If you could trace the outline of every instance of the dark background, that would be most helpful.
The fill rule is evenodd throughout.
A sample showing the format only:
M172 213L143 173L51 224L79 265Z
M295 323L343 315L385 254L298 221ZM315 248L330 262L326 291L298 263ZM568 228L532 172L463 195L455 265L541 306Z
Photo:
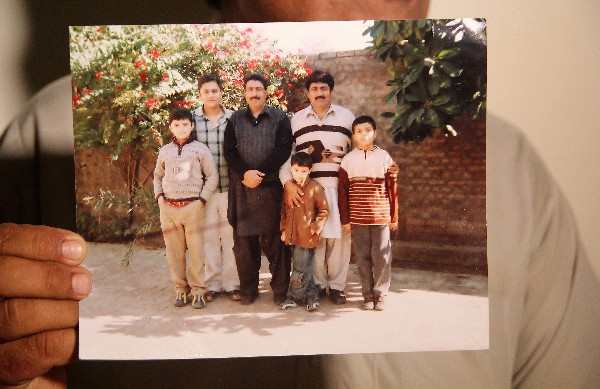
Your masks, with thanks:
M180 0L176 1L160 0L128 0L124 1L106 0L29 0L25 2L31 30L31 38L25 61L28 88L32 94L54 80L70 73L69 56L69 25L135 24L165 24L169 23L184 24L219 22L221 18L217 5L218 1L202 0Z

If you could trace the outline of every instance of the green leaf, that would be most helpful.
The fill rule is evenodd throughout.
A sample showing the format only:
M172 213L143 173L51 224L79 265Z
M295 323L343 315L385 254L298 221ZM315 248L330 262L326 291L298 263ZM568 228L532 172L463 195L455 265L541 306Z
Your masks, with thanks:
M407 93L402 97L406 100L412 102L422 102L422 99L418 96L414 94L410 93Z
M452 82L450 78L443 76L445 77L440 77L440 88L445 88L443 89L449 88L452 86Z
M440 87L440 83L438 79L436 78L430 78L427 83L427 90L430 96L431 95L437 95L439 91Z
M445 104L451 100L452 98L452 96L448 94L442 94L444 95L439 95L434 98L431 102L432 105L439 106Z
M460 49L458 48L453 48L449 49L446 49L441 51L436 57L436 58L441 59L447 59L452 58L459 54L460 53Z
M414 121L418 122L416 123L420 123L422 122L425 109L422 107L420 108L415 110L409 114L408 123L412 123Z
M441 118L435 109L431 108L427 108L426 110L425 108L423 123L426 124L430 125L434 127L439 127L443 125L442 120Z
M390 91L384 98L383 101L386 103L390 103L403 89L402 87L398 88L395 88Z
M443 71L448 75L453 78L457 77L462 73L462 69L458 68L458 67L451 63L446 61L442 61L444 62L439 62L438 65L442 71Z
M428 67L431 67L435 65L435 60L434 60L431 58L428 57L423 60L423 64Z
M413 83L418 79L422 72L424 67L423 66L419 66L419 67L412 69L409 73L404 79L404 85L407 86L411 85Z
M394 63L402 59L403 54L404 54L401 46L394 42L391 47L389 54L389 58L393 61L391 62Z
M400 115L395 118L391 125L391 129L397 131L399 130L397 129L405 129L408 125L408 115Z
M430 21L426 19L421 19L416 21L416 28L419 29L426 29L426 27L430 27Z
M402 115L407 112L411 109L411 104L409 103L399 103L397 106L395 111L396 115Z
M394 39L394 35L398 32L398 26L396 23L389 21L391 22L385 22L386 32L385 31L385 36L386 40L391 41L395 40Z

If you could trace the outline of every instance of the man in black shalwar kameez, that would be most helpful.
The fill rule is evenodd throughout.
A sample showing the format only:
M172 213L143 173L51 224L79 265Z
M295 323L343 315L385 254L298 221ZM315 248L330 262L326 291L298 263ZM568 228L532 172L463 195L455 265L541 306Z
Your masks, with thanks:
M279 225L280 211L283 189L278 176L279 167L284 164L290 155L292 144L292 137L290 121L282 110L266 106L268 82L261 74L251 73L244 78L244 95L248 106L237 111L231 117L224 134L224 152L230 171L228 219L234 230L234 252L240 280L241 303L245 305L252 303L258 295L259 275L261 260L261 248L267 257L272 278L271 283L275 303L283 302L287 292L290 275L290 258L289 251L280 239Z

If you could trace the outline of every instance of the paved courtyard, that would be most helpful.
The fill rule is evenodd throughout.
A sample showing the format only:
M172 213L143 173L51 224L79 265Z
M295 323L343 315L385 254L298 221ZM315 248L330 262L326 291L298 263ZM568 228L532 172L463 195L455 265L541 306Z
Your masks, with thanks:
M95 277L92 294L80 304L80 359L162 359L301 354L319 354L467 349L488 349L488 315L487 278L483 276L441 273L394 268L391 288L386 303L386 311L361 311L360 283L356 266L351 263L346 291L349 302L339 307L328 300L323 301L318 312L307 312L302 306L285 312L274 304L268 283L270 276L265 262L261 269L260 296L253 305L243 306L220 295L204 309L194 311L189 304L179 309L173 306L174 292L170 282L164 250L135 247L128 268L121 264L129 245L91 243L85 265Z

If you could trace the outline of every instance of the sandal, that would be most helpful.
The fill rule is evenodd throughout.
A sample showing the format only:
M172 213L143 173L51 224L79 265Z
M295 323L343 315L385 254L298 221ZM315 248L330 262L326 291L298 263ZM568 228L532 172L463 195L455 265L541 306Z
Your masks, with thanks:
M226 292L228 296L229 296L232 301L237 301L241 300L241 295L239 290L232 290L234 291Z
M204 300L207 302L211 302L216 296L220 294L220 292L209 290L204 295Z

